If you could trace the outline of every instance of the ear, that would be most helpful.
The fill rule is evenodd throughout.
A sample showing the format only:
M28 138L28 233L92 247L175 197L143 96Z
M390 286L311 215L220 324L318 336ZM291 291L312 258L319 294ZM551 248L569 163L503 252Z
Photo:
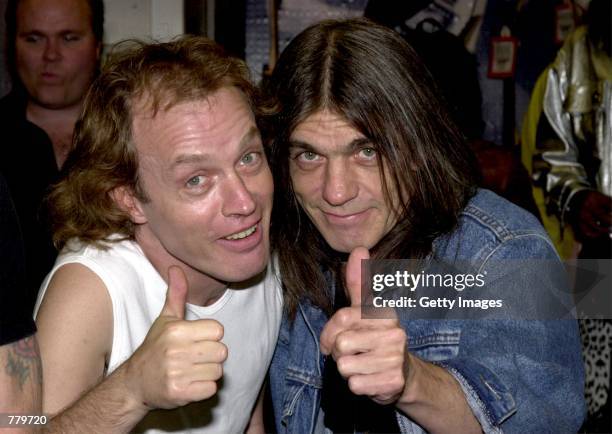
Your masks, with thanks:
M138 199L131 188L126 186L121 186L114 189L109 193L116 205L124 212L129 215L131 221L135 224L143 224L147 222L146 216L142 207L142 203Z

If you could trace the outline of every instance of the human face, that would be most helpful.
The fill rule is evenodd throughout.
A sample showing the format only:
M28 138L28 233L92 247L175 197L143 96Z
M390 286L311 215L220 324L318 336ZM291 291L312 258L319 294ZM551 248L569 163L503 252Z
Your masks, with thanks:
M377 154L371 142L352 126L342 117L326 110L314 113L297 126L290 137L290 173L293 189L298 201L327 242L336 251L348 253L358 246L363 246L369 249L376 245L393 227L397 219L392 204L387 203L384 196ZM397 194L390 190L391 200L396 204Z
M137 104L133 127L133 136L139 160L139 179L149 201L136 200L137 210L131 214L136 224L136 239L161 274L165 275L168 265L179 265L191 276L197 275L223 282L239 282L254 276L265 268L269 253L269 226L273 192L272 178L251 109L242 93L230 87L213 92L206 100L181 103L166 111L161 110L152 118L150 109L143 109L143 104Z
M81 103L93 79L99 58L100 46L93 33L91 21L91 13L88 3L84 0L20 0L17 10L15 55L18 74L29 95L30 102L49 109L62 109L77 106Z

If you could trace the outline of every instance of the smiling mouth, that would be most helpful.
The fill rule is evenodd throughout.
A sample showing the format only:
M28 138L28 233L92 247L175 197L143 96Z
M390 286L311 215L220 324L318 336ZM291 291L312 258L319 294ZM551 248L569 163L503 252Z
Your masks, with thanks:
M328 224L335 225L342 227L353 227L354 225L358 225L364 222L368 215L368 209L354 213L346 214L337 214L324 211L323 212L324 217Z
M324 214L332 218L341 219L349 219L357 217L363 214L366 210L361 211L352 213L340 214L329 212L323 211Z
M246 230L224 237L224 239L229 240L237 240L245 238L251 235L255 232L257 228L257 224L256 224L251 227L246 229Z

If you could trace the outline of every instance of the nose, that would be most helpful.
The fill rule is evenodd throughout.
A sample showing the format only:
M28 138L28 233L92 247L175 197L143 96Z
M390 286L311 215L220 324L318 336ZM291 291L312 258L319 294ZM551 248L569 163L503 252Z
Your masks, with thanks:
M348 202L356 197L358 193L358 186L348 166L348 162L341 160L330 160L326 168L323 190L323 199L333 206L340 206Z
M221 193L223 196L223 203L222 212L225 217L237 216L247 216L253 213L257 207L252 193L244 179L237 174L232 174L226 179Z
M53 38L47 38L43 54L45 61L56 61L61 57L61 53L58 41Z

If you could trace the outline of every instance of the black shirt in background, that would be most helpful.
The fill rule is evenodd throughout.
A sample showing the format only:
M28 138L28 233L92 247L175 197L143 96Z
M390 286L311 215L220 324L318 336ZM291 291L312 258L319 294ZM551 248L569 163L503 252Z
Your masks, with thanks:
M31 309L25 296L26 279L25 275L24 254L18 220L5 182L0 174L0 345L8 344L32 335L36 331Z
M26 98L16 91L0 99L0 173L4 176L18 216L25 250L26 272L26 285L22 289L28 307L32 312L41 283L54 264L57 254L52 242L50 226L43 200L50 186L60 178L51 140L43 130L26 119Z

